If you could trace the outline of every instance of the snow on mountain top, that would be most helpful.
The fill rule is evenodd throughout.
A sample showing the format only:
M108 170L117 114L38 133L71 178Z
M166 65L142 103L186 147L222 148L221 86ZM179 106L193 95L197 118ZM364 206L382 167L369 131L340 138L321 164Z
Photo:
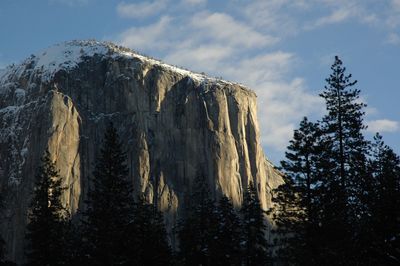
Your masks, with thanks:
M115 46L111 48L118 53L120 55L126 56L128 57L137 58L144 62L147 62L153 65L157 65L162 67L162 68L176 72L184 76L188 76L192 78L192 79L200 82L216 80L215 81L218 79L208 77L204 74L200 74L171 65L164 63L159 60L158 60L141 55L133 51L126 48ZM220 81L231 84L232 83L222 80L220 80Z
M192 72L178 67L166 64L158 60L141 55L130 49L116 45L110 42L100 42L93 40L73 40L54 45L39 53L28 58L20 65L8 67L4 76L0 71L0 83L4 83L4 78L11 75L19 77L23 72L28 64L33 67L33 71L41 74L41 78L45 83L51 80L55 73L62 69L67 70L77 67L79 63L83 61L85 57L90 57L96 55L115 58L122 56L130 58L136 58L144 62L162 67L163 69L178 73L184 76L188 76L193 80L199 82L211 83L220 82L228 84L233 84L233 83L219 79L207 77L206 75Z
M82 60L82 56L92 56L96 54L106 54L108 50L107 47L96 42L88 43L86 44L81 42L79 43L73 41L69 42L62 43L52 46L41 53L37 57L37 61L35 67L35 69L43 70L43 74L42 78L47 81L60 69L71 69L77 66Z
M104 54L108 51L107 47L97 42L84 42L72 41L70 42L66 42L54 45L43 51L24 60L21 64L8 66L5 70L5 74L0 73L0 83L6 82L8 78L18 78L23 74L26 69L32 68L32 71L41 75L41 79L45 82L49 81L57 71L63 69L67 70L76 67L82 60L82 56L92 56L96 54Z

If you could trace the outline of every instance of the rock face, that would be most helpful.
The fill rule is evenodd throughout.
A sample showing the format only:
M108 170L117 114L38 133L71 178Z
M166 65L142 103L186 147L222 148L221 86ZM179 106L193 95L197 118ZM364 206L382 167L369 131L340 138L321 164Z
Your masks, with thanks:
M89 178L107 124L112 121L121 137L128 156L129 173L135 193L142 192L164 212L167 229L171 230L182 208L188 200L194 178L200 175L206 177L216 198L223 194L231 198L236 207L241 205L243 192L250 180L256 184L263 208L267 209L271 204L271 190L281 183L282 179L265 157L260 144L256 112L256 94L240 85L183 70L137 54L130 50L107 43L88 41L73 41L54 46L39 54L26 59L22 64L8 67L0 76L0 188L5 201L4 219L0 230L6 241L10 258L19 262L23 256L24 235L28 208L34 186L34 173L44 149L48 148L59 169L64 184L68 189L63 196L63 201L73 215L81 208L85 208L84 201L90 186ZM174 245L174 238L172 233L171 240Z

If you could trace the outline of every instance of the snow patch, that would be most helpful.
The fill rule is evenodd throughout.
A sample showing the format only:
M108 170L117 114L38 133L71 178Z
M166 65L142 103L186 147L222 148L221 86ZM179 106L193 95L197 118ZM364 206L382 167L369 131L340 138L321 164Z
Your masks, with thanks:
M75 68L83 59L83 57L88 56L94 56L95 54L104 55L106 54L108 50L106 46L102 45L99 43L94 41L85 42L73 41L58 44L51 47L46 50L39 55L36 63L35 70L42 70L43 74L42 79L49 81L54 75L57 72L61 69L65 69L66 70Z
M74 68L87 57L94 56L95 54L102 55L106 55L109 50L105 44L95 41L71 41L54 45L39 53L30 57L22 62L19 66L12 65L8 67L0 73L0 83L4 83L10 79L19 79L26 72L33 72L41 75L41 80L44 82L49 82L59 70L69 70Z
M101 120L106 119L110 119L115 115L119 114L119 112L114 112L116 113L99 113L95 114L91 113L91 117L88 119L95 121L93 122L97 123Z
M100 42L92 40L83 41L75 40L54 45L36 55L33 55L24 61L19 65L13 65L8 67L4 70L0 70L0 85L12 80L17 81L23 74L28 75L32 73L40 74L42 82L49 82L59 70L70 70L76 67L87 57L91 57L95 55L112 58L124 57L129 58L134 58L153 66L159 66L164 70L177 73L185 77L189 77L194 81L200 83L210 83L237 84L217 78L208 77L204 74L197 73L171 65L164 63L160 61L140 54L130 49L116 45L110 42Z
M0 108L0 143L5 144L7 148L7 153L8 161L10 164L8 170L8 185L17 186L22 182L22 170L28 156L29 136L26 136L21 146L21 137L24 133L24 127L29 131L30 123L30 116L26 114L32 114L38 107L38 101L33 101L20 105L13 105L2 108ZM14 93L24 95L21 89L16 89Z
M163 69L169 71L177 73L185 77L186 76L190 77L194 81L201 83L223 83L228 85L239 84L216 78L209 77L204 74L194 72L171 65L162 62L162 61L147 57L139 54L131 50L113 45L111 48L115 53L114 56L123 56L129 58L136 58L144 62L154 66L154 65L159 66ZM147 73L148 69L144 70L144 75Z
M18 137L18 133L22 130L18 123L19 117L18 113L21 109L21 106L7 106L7 107L0 109L0 124L3 125L0 129L0 142L4 143L8 143L8 154L11 163L9 176L8 183L10 185L19 185L21 180L18 176L21 172L22 166L20 165L15 165L15 162L17 162L19 157L19 153L17 148L15 144Z

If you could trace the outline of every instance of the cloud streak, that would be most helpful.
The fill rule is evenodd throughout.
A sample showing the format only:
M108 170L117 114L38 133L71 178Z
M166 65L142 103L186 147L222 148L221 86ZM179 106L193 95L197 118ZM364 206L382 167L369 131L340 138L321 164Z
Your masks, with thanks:
M207 3L207 0L182 0L182 3L185 5L189 5L193 6L204 5Z
M400 37L399 35L395 33L393 33L389 34L389 35L386 42L389 44L396 45L400 45Z
M91 0L48 0L50 4L62 4L67 5L71 7L81 6L88 5Z
M156 0L152 2L129 3L122 2L117 5L117 12L119 16L127 18L131 18L136 19L148 17L157 14L167 7L167 0Z
M333 11L330 15L317 19L316 21L309 25L305 26L305 30L310 30L328 25L333 24L335 24L343 22L348 19L352 17L352 13L353 13L351 9L344 8L337 10Z
M389 133L398 132L400 128L400 126L399 122L387 119L381 119L379 120L375 120L367 122L368 126L368 128L367 130L372 133L376 133L377 132L382 133L387 132Z
M257 31L245 24L236 20L228 14L222 13L215 13L203 12L195 15L191 20L191 28L195 30L205 39L209 39L215 42L226 43L224 44L247 48L263 47L264 46L276 43L278 39L269 35L263 34Z
M170 25L172 19L168 16L162 16L159 21L153 24L147 26L139 27L134 27L130 28L119 34L119 41L122 45L136 49L139 49L144 51L149 50L164 50L169 47L169 43L166 38L168 37L167 35ZM159 41L163 39L165 41Z

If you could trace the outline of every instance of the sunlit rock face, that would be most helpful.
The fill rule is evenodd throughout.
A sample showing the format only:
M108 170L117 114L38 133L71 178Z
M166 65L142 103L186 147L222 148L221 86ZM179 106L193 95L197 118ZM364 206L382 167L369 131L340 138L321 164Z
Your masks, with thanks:
M48 148L59 169L64 186L68 187L63 196L63 201L73 215L85 207L85 200L91 185L89 181L106 126L111 122L117 129L127 154L130 180L136 194L144 193L149 202L154 202L165 215L166 224L171 237L171 244L175 241L171 230L189 199L192 183L196 176L203 176L208 180L213 197L217 198L223 194L231 198L235 206L240 207L244 190L250 181L255 183L264 209L271 207L271 190L282 182L280 175L266 159L260 144L255 93L241 85L189 72L140 55L130 50L107 43L91 41L73 41L54 46L25 60L22 64L9 67L0 74L0 188L5 201L4 219L1 228L1 232L6 241L10 258L19 262L23 259L24 234L29 204L33 190L35 170L45 149Z

